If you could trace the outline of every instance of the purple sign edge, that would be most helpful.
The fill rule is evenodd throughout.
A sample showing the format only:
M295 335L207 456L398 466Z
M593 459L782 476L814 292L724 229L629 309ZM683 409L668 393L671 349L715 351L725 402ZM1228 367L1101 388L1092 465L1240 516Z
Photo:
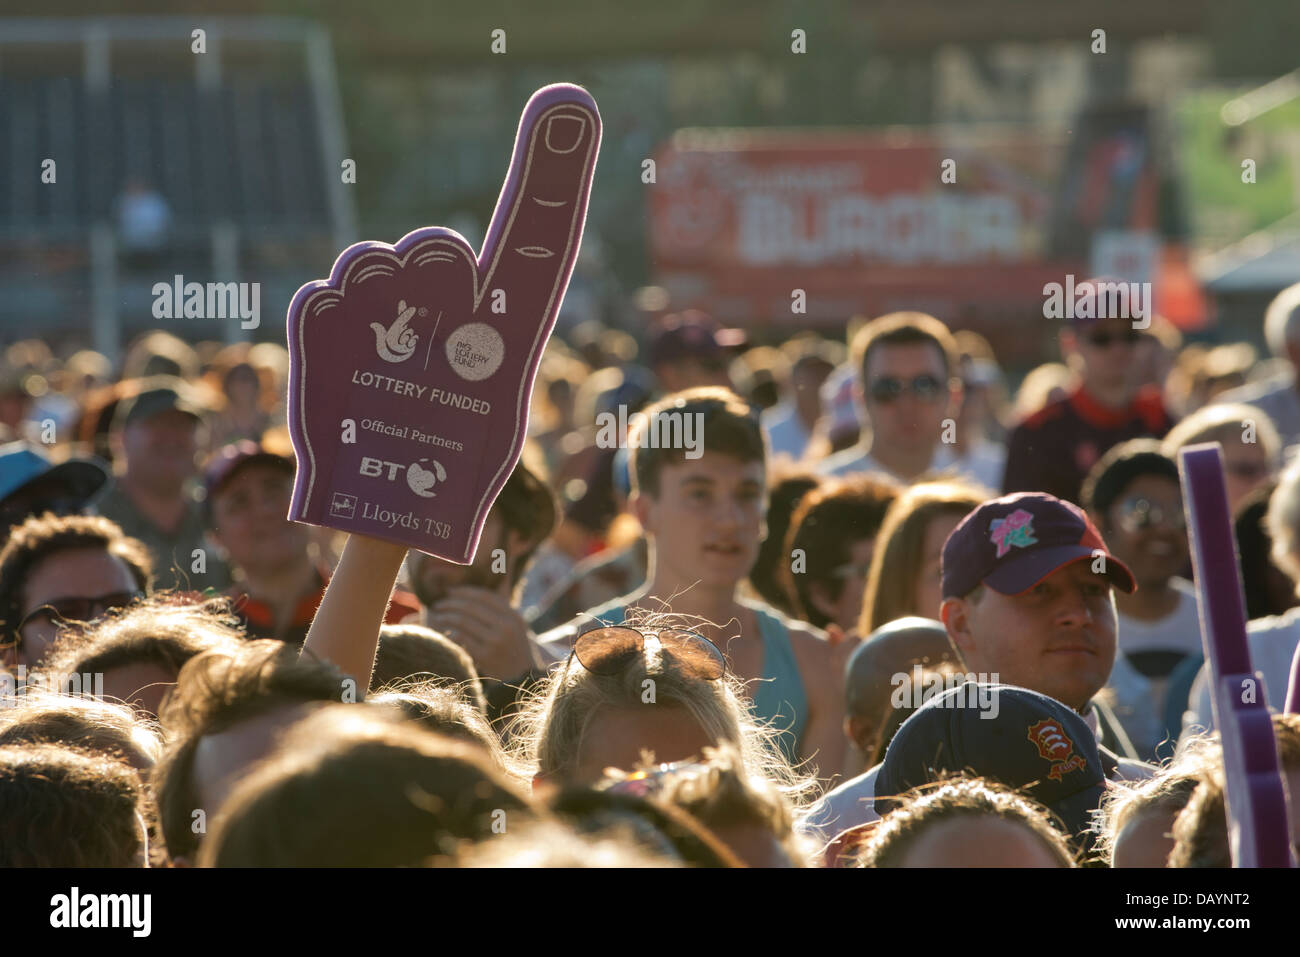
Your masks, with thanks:
M481 278L483 265L492 261L507 217L500 215L514 203L526 158L526 131L539 129L537 116L558 104L577 103L591 110L595 124L590 172L584 178L579 200L583 214L578 221L575 248L580 250L586 223L586 214L603 132L595 99L585 90L575 84L557 83L535 90L525 106L518 125L509 170L500 193L480 252L476 256L465 237L446 227L421 227L409 232L393 245L377 241L360 241L349 246L338 255L327 280L313 280L301 286L291 300L285 323L290 357L288 430L298 465L288 519L301 509L305 489L316 481L313 457L302 455L307 442L300 395L303 358L295 334L305 320L304 305L309 297L323 289L339 290L344 275L352 261L370 251L385 251L401 257L413 246L429 238L445 238L463 245L470 253ZM516 429L509 457L480 501L469 539L468 554L462 564L473 562L490 507L501 491L520 458L526 441L528 412L539 364L533 360L539 348L548 341L564 299L558 296L549 315L539 327L526 367L527 377L523 384L523 424L518 421L520 409L516 407ZM577 260L576 252L558 276L559 286L566 291Z
M1202 639L1211 671L1212 705L1222 744L1225 775L1225 799L1232 841L1234 867L1292 867L1288 840L1267 840L1267 833L1289 834L1286 799L1270 716L1263 700L1238 705L1228 690L1247 678L1255 678L1246 638L1244 599L1236 548L1228 507L1220 447L1217 442L1186 447L1179 454L1179 467L1189 519L1188 527L1200 614Z

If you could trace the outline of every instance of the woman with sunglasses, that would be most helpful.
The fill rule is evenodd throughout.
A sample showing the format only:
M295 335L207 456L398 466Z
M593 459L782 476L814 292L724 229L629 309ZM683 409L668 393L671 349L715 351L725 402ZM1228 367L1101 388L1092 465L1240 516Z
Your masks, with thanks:
M778 733L755 719L737 677L729 673L723 653L704 636L677 626L677 617L632 612L633 623L591 630L578 637L565 661L553 670L511 730L523 763L534 772L536 782L566 787L594 785L611 768L632 772L643 763L642 753L652 754L657 764L699 759L707 748L732 747L746 772L774 782L793 794L811 786L811 779L799 779L781 754Z
M111 610L127 606L147 592L152 572L150 556L144 544L126 536L114 522L99 516L44 516L31 518L14 529L0 556L0 620L5 634L0 640L1 662L12 668L36 669L62 629L98 619Z
M1191 685L1202 658L1200 627L1193 585L1179 577L1188 562L1188 542L1177 465L1154 439L1137 439L1117 445L1099 461L1083 484L1083 503L1114 555L1130 568L1139 586L1133 594L1116 593L1118 656L1107 685L1115 695L1115 714L1143 760L1150 761L1172 755Z
M793 765L808 761L824 779L841 772L846 743L842 730L842 668L825 636L811 626L792 622L763 602L740 598L740 587L755 563L766 528L766 445L759 421L738 397L724 389L702 388L673 394L645 409L644 419L628 440L634 491L628 503L650 540L649 580L633 594L596 608L541 637L544 658L553 662L564 661L577 635L594 627L620 625L646 612L671 612L724 651L729 671L742 681L759 718L781 731L781 748ZM685 450L652 440L669 432L660 426L681 418L698 425L699 446Z

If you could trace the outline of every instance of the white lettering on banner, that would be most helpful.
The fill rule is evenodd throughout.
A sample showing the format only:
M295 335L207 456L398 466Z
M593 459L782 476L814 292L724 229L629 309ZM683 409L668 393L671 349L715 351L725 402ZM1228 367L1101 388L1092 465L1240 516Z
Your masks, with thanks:
M486 400L476 399L470 396L367 371L354 370L351 382L355 384L394 394L423 399L427 391L429 402L453 407L486 416L490 414L492 404Z
M785 196L772 193L751 193L738 197L738 256L747 265L786 263L818 264L848 259L873 259L899 263L985 261L991 259L1021 259L1021 214L1013 198L995 195L959 196L946 195L900 194L877 199L863 194L841 194L830 196Z

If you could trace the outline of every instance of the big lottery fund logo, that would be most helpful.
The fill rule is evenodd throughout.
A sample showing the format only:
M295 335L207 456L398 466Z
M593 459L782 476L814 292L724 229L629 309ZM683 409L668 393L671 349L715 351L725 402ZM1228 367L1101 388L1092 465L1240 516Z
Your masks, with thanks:
M397 481L397 474L404 471L406 485L415 494L424 498L435 497L434 487L437 483L446 481L448 475L439 461L423 458L408 465L370 457L362 457L359 472L362 476L384 479L388 481ZM428 469L419 463L428 463Z
M414 353L420 337L410 325L412 318L417 314L417 308L413 306L408 307L405 300L400 300L397 307L398 315L388 328L378 322L371 323L370 327L376 336L376 348L378 356L386 362L395 363L405 362ZM421 307L418 312L422 316L427 315L427 309Z

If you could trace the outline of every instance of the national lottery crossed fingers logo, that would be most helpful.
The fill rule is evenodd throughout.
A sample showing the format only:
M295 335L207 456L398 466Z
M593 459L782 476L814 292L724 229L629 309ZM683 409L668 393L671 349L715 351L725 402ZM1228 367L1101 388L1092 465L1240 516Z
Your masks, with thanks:
M328 278L299 288L289 309L290 433L299 462L289 518L394 541L461 564L472 561L487 513L522 452L534 378L578 254L601 133L600 115L590 94L575 85L558 84L536 91L523 111L509 170L482 248L477 256L459 233L440 227L417 228L394 244L358 242L340 254Z

